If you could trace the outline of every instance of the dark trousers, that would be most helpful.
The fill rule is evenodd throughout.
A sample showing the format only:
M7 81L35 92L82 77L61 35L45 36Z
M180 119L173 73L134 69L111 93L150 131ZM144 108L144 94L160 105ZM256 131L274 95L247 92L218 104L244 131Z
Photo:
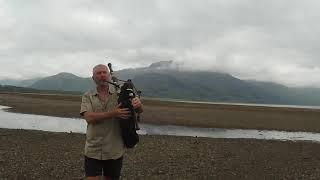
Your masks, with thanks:
M120 177L122 165L123 157L121 157L118 159L103 160L99 160L91 158L85 156L85 171L86 177L103 176L109 177L112 179L119 179Z

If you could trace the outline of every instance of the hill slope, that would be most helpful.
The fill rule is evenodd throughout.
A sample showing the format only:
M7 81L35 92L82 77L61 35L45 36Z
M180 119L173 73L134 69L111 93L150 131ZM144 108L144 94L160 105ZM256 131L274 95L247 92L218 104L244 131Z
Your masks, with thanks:
M282 104L305 105L320 105L320 89L314 88L290 88L279 84L267 82L249 81L242 80L225 73L198 71L199 72L189 71L178 71L172 67L172 61L162 61L152 64L148 67L132 69L125 69L115 72L116 76L121 79L132 79L138 89L142 90L142 95L146 97L165 98L189 100L208 101L251 103ZM66 91L79 91L83 92L95 86L91 78L82 78L69 73L60 73L56 75L44 78L34 83L30 88L40 89Z

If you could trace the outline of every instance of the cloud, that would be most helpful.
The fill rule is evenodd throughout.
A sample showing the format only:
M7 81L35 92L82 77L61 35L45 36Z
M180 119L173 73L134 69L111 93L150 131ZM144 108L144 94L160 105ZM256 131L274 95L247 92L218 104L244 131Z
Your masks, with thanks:
M118 0L114 1L82 0L58 1L46 1L32 0L28 1L0 0L0 64L0 77L25 78L50 75L64 71L70 72L82 76L90 76L91 70L94 64L112 62L116 69L145 66L157 61L166 60L174 60L183 69L220 71L229 73L239 78L272 81L292 86L320 86L320 52L318 48L320 27L317 22L320 15L318 11L320 3L315 0L306 1L290 0L280 1L274 0L254 1L256 0L204 1L199 2L192 0L179 1L175 0L142 0L138 2Z

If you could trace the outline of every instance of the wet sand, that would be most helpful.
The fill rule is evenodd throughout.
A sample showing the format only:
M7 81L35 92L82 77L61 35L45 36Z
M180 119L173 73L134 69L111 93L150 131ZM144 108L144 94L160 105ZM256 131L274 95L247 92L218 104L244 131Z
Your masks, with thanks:
M320 179L320 151L320 143L304 142L274 141L246 139L221 139L186 137L160 136L141 136L141 141L137 147L126 152L122 174L122 179L254 179ZM72 133L58 133L29 130L20 130L0 129L0 179L80 179L84 178L83 161L83 151L85 135ZM319 132L320 127L318 123L319 115L318 110L301 110L282 108L270 108L222 106L211 106L150 101L144 100L146 113L143 120L147 122L152 122L159 119L156 123L164 124L168 121L183 125L211 127L220 126L236 128L237 122L231 118L237 116L250 117L245 127L260 127L264 129L272 129L279 126L285 122L278 122L286 116L291 123L286 124L285 128L291 130L307 130ZM79 109L80 96L53 96L0 94L0 105L5 105L13 107L11 111L16 112L51 115L66 117L76 117ZM207 115L212 114L211 118L219 115L228 123L212 120L213 122L206 121L206 117L199 118L196 122L192 117L199 113L203 115ZM275 121L260 123L258 122L273 116ZM155 111L159 108L164 108L163 114ZM180 120L179 115L190 118ZM314 123L312 128L308 123ZM170 114L174 117L169 119ZM281 115L277 120L277 115Z

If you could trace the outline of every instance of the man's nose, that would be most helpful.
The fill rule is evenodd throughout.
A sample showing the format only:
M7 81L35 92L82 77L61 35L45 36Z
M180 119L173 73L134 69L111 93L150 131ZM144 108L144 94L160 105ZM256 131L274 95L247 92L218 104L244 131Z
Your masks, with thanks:
M107 73L102 73L100 77L104 79L107 79L108 75Z

